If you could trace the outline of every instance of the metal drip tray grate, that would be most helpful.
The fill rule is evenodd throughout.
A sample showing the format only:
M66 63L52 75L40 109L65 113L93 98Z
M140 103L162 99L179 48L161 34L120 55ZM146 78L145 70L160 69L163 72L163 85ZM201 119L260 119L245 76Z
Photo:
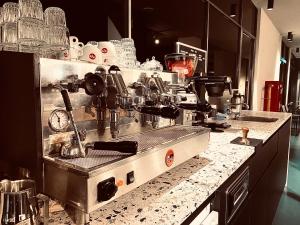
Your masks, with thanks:
M201 131L201 129L192 127L180 126L175 126L173 127L169 127L143 133L132 136L131 135L130 140L139 142L138 143L138 151L141 152L148 150L157 146L181 139L182 139L197 132ZM124 139L119 139L122 140L126 140Z
M141 153L167 143L170 144L176 141L180 141L180 139L184 139L189 137L198 133L203 133L204 129L188 126L173 126L159 129L124 137L118 139L119 141L123 140L138 141L138 151ZM79 169L89 170L98 167L104 166L109 164L123 159L132 156L131 154L126 154L117 152L101 150L90 150L88 154L85 158L69 159L61 159L57 157L56 160L63 162Z

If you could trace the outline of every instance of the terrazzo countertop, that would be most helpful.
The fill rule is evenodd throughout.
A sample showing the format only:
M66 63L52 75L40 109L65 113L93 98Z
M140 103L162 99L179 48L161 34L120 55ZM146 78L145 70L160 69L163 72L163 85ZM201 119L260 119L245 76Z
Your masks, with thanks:
M270 123L264 123L240 121L228 121L233 126L222 133L211 133L210 143L208 149L202 153L199 159L194 158L182 164L115 200L90 214L90 225L103 224L128 225L141 224L161 224L166 225L170 224L175 225L180 224L187 218L211 195L219 188L221 184L239 168L254 152L254 147L230 144L230 141L241 135L240 128L247 126L250 130L249 137L266 140L275 132L290 118L290 114L286 113L269 113L263 112L243 111L242 115L260 116L269 117L277 117L278 121ZM72 224L74 223L65 211L59 211L50 213L50 224Z

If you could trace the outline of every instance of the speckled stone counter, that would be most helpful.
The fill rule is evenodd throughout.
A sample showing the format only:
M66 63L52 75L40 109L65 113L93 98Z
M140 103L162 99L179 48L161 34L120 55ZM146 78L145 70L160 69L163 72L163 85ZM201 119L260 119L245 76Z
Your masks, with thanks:
M194 158L169 171L110 203L90 214L90 224L114 224L118 225L151 224L180 224L187 218L212 194L217 190L219 186L241 166L254 152L254 148L252 147L230 144L230 141L241 135L240 128L247 126L250 130L249 137L266 140L275 132L290 118L290 114L284 113L273 113L244 111L243 115L249 115L271 117L279 118L278 121L270 123L264 123L240 121L228 121L233 125L223 133L211 133L209 148L201 154L199 159ZM64 210L50 214L50 224L74 224L69 216Z

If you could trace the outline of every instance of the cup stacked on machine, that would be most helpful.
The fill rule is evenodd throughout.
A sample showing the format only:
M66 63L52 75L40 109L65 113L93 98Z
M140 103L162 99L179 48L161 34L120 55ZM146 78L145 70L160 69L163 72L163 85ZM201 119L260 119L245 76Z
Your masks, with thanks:
M123 51L121 55L122 59L122 60L124 63L124 65L123 66L127 68L134 68L136 64L136 51L133 39L127 38L123 38L122 40L121 38L122 49Z
M29 52L38 53L40 49L45 43L44 36L43 38L44 31L43 8L41 2L38 0L19 0L19 7L18 30L18 37L19 51L24 52Z
M44 14L45 26L45 36L46 44L45 49L51 52L56 52L58 53L63 51L69 48L69 32L67 27L66 26L66 20L65 13L61 8L55 7L50 7L45 10Z
M130 38L124 38L120 40L112 40L109 42L113 43L114 46L116 50L116 64L120 66L120 67L131 68L138 68L140 64L137 60L136 55L136 50L134 42L134 40Z
M18 49L18 39L17 24L18 20L19 8L18 3L11 2L7 2L3 4L3 8L2 35L2 42L3 50L10 51L17 51Z

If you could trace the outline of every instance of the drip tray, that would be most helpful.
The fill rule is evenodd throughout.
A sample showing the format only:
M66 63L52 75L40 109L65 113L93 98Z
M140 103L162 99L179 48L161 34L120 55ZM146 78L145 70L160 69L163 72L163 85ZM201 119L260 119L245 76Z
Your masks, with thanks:
M138 154L141 154L150 150L154 148L164 147L166 145L171 145L176 143L184 140L195 135L208 132L207 129L202 128L198 127L184 126L171 126L173 127L168 127L154 130L133 135L123 137L115 140L118 141L126 141L124 140L137 141L138 143ZM88 154L85 158L67 159L62 159L58 157L55 157L55 161L63 163L76 168L86 170L90 170L96 168L102 167L120 160L133 156L132 154L129 154L111 151L101 150L89 150Z

